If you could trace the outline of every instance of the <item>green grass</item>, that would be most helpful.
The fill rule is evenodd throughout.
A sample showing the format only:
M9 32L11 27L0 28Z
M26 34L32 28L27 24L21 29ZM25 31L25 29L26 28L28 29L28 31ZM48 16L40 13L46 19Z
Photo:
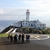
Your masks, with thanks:
M50 36L50 34L46 34L49 36Z
M0 37L7 37L9 35L4 33L2 34L0 34Z
M2 33L1 35L0 33L0 37L8 37L8 34L4 33ZM14 36L14 34L11 35Z

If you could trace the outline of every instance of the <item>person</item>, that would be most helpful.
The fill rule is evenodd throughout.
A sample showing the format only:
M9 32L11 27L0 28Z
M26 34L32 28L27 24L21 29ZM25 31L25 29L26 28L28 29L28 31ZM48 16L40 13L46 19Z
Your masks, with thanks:
M19 34L19 38L18 38L20 42L21 38L21 34Z
M9 39L10 38L10 34L9 33L7 38Z
M11 34L10 37L10 42L13 42L13 38Z
M16 33L17 40L18 40L19 34L20 33Z
M17 41L17 34L15 34L14 39L14 45Z
M29 44L30 40L30 35L26 35L26 42L28 42Z
M22 34L22 43L24 43L24 34Z

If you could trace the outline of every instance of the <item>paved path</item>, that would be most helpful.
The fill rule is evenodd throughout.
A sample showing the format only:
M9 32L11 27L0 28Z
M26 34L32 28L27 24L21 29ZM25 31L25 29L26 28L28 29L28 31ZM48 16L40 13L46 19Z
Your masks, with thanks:
M29 34L30 36L30 40L44 40L49 38L49 36L48 35L40 34ZM25 35L26 37L26 34Z
M50 44L48 46L46 43L46 42L49 43L50 43L50 41L50 39L42 40L38 41L40 40L33 40L29 42L31 43L26 43L14 44L9 42L7 38L0 38L0 50L50 50ZM46 45L44 45L45 43ZM49 42L48 42L48 41L49 41Z
M40 44L41 45L50 46L50 38L43 40L31 40L31 43Z
M2 38L0 38L0 50L6 50L6 46L5 45L1 45L4 44L4 40L3 42Z

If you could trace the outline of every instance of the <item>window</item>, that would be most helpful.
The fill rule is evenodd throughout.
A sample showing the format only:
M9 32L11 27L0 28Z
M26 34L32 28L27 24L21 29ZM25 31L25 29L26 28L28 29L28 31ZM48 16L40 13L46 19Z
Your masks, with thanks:
M23 24L24 26L24 23Z
M33 26L33 24L30 25Z
M29 23L29 25L30 25L30 24Z
M44 26L44 25L43 24L43 26Z
M27 23L26 24L27 26Z

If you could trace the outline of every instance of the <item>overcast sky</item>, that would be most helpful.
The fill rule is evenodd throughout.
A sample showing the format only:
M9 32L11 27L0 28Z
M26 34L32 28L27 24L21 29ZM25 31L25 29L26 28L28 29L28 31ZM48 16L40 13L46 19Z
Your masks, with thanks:
M47 26L50 26L50 0L0 0L0 20L21 20L26 19L26 14L25 14L27 9L31 10L30 11L30 20L37 20L38 19L42 22L47 24Z

